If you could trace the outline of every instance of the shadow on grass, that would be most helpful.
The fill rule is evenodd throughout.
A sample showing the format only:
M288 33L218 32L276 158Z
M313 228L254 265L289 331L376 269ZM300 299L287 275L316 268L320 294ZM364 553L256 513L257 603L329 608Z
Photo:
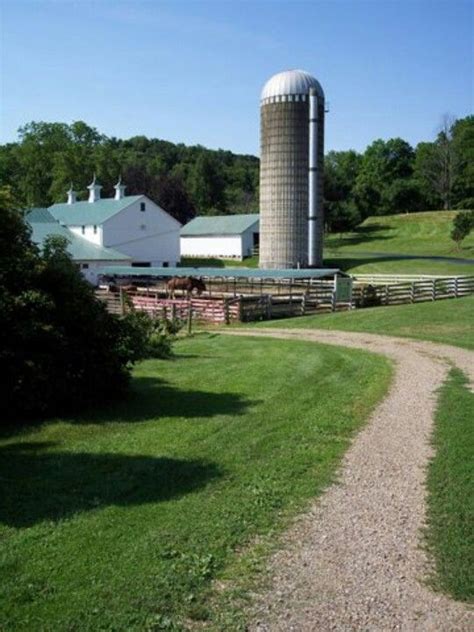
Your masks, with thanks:
M69 421L76 423L136 422L154 420L158 421L162 418L180 418L191 419L198 418L209 419L216 416L225 415L237 416L245 414L250 406L257 404L258 400L250 400L235 393L218 392L218 393L201 390L184 390L175 388L163 380L153 377L135 377L132 382L130 392L126 399L113 403L105 407L76 416Z
M221 268L225 267L225 263L223 260L216 258L188 258L182 257L180 267L189 267L193 268L204 267L216 267Z
M378 225L374 226L361 227L348 234L346 233L341 234L333 233L327 237L327 246L335 249L347 246L352 246L366 243L368 244L373 241L383 241L391 239L391 237L381 233L394 230L393 227L386 225Z
M353 268L369 264L385 262L396 262L405 260L405 257L393 256L369 256L365 257L361 256L348 257L347 255L342 257L332 257L324 258L324 266L330 268L337 268L345 271L349 271Z
M0 448L0 522L13 527L28 527L45 520L56 521L66 518L77 512L99 509L108 506L125 506L170 500L191 492L222 476L222 472L216 464L200 460L182 460L173 458L118 454L103 454L56 452L53 443L15 443Z
M161 418L208 419L216 416L225 415L237 416L245 414L251 406L258 404L260 400L250 400L237 393L215 392L200 390L184 390L176 388L165 381L155 377L134 377L128 392L123 395L118 393L116 401L100 403L77 414L61 416L61 421L74 424L94 424L143 422L155 420L158 424ZM9 423L0 428L0 439L13 436L30 428L38 427L49 418L34 421L28 420Z

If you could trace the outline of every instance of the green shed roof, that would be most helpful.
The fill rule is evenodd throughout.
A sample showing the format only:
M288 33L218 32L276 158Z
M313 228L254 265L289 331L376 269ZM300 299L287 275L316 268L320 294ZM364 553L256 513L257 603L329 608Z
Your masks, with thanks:
M252 227L255 223L259 221L259 214L243 214L239 215L207 216L197 217L181 228L181 236L210 236L235 235L240 234Z
M73 225L77 226L86 225L99 225L103 223L108 219L130 205L143 197L141 194L136 196L126 196L120 200L116 200L112 198L106 199L101 199L95 202L90 202L84 201L71 204L64 203L51 205L48 210L56 220L66 225Z
M27 213L26 218L31 228L32 234L32 241L42 248L47 237L51 235L59 235L64 237L69 241L67 249L73 260L80 261L129 261L131 258L113 249L104 247L94 244L79 236L57 222L47 208L34 208Z
M145 267L105 266L101 269L101 273L105 275L126 276L141 276L162 277L189 276L213 278L281 279L299 279L322 278L332 278L337 275L348 276L347 274L338 269L282 269L284 270L235 267L215 268L193 267Z

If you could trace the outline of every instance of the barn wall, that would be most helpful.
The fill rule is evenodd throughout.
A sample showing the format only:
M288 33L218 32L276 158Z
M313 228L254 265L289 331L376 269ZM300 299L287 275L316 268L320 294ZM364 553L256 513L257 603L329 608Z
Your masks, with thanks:
M242 235L235 235L233 236L199 236L193 237L189 236L181 237L181 256L214 257L235 257L241 259L243 255Z
M253 234L259 232L258 223L257 224L247 229L242 235L242 251L244 257L251 256L253 251Z
M172 267L180 261L180 243L179 236L181 224L169 215L157 205L147 198L143 197L106 221L103 225L103 245L117 250L131 257L136 262L149 262L155 266L161 266L166 262ZM140 202L146 202L146 211L140 211Z
M120 261L114 260L112 261L75 261L79 267L84 278L93 285L96 286L98 285L98 278L101 273L104 266L126 266L131 264L129 260Z

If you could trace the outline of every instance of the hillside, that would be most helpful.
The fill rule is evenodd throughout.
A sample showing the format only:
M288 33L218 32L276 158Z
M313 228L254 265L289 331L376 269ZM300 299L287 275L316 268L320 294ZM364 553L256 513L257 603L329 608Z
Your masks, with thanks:
M354 232L330 235L326 238L325 257L326 263L353 272L368 273L455 274L474 274L474 263L462 263L460 259L474 259L474 234L470 235L464 242L460 251L455 250L450 237L450 231L456 211L437 211L431 212L370 217ZM441 257L446 259L435 259Z

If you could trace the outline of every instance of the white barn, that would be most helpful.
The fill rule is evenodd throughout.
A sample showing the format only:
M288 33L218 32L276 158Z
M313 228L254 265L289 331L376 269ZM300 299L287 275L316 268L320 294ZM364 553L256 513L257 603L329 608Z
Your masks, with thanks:
M133 266L174 266L180 261L180 234L181 224L160 207L144 195L125 196L125 186L119 181L115 187L115 198L102 199L100 195L101 188L95 178L89 187L89 201L76 201L76 193L70 188L67 203L55 204L48 209L54 219L81 238L97 246L114 249L130 260Z
M113 249L104 247L89 241L71 231L66 227L61 225L46 208L35 208L28 211L26 215L26 220L30 227L32 241L42 249L46 239L51 236L60 236L66 238L68 243L67 249L73 261L77 264L85 278L92 284L96 285L103 266L130 266L131 258Z
M241 215L209 216L197 217L182 227L180 240L181 246L181 255L188 257L213 257L242 259L252 255L259 242L259 214L243 214Z

